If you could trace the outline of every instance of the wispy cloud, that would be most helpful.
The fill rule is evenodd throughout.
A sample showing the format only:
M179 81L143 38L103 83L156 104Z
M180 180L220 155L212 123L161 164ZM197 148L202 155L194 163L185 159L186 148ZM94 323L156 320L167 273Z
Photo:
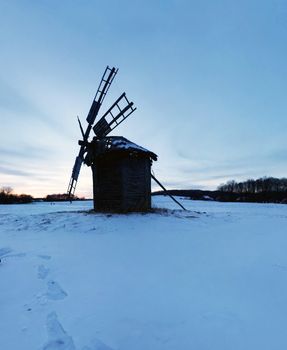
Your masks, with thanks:
M2 117L4 122L5 111L8 114L13 114L12 121L10 116L7 122L16 124L20 120L22 121L23 119L27 121L27 128L29 128L29 123L36 121L40 121L55 133L59 134L63 137L72 137L72 136L57 117L50 114L50 112L46 111L44 107L41 107L41 103L36 102L24 93L5 81L0 77L0 110L2 110Z
M7 110L10 110L15 112L19 112L23 114L27 114L34 115L32 114L41 115L42 113L36 105L28 98L22 94L15 88L10 85L0 78L0 108Z
M4 147L0 147L1 160L8 157L9 159L12 158L39 159L44 157L46 158L52 155L50 153L54 153L53 149L48 149L38 146L40 147L34 147L27 145L18 145L17 147L11 148Z
M21 176L29 177L33 177L33 174L30 173L22 170L16 169L11 167L5 166L0 165L0 173L8 175Z

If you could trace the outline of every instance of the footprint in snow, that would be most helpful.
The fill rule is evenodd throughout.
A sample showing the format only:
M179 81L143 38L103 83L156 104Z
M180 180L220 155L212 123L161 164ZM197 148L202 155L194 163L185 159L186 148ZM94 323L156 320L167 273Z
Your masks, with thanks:
M9 247L2 247L4 248L0 248L0 258L12 252L12 249Z
M47 276L49 272L49 269L47 268L42 264L38 266L38 278L41 279L45 279Z
M24 257L26 256L26 253L19 253L15 254L10 254L3 256L6 258L22 257Z
M100 340L96 338L91 342L91 345L83 347L82 350L113 350L113 349L105 344Z
M46 323L48 335L48 339L47 343L43 346L43 350L76 350L72 337L68 335L58 320L57 314L55 312L51 312L53 313L48 314Z
M47 298L53 300L59 300L64 299L67 295L67 294L56 281L52 280L49 280L47 284L48 290L46 294Z
M51 258L51 256L47 255L38 255L39 258L46 260L50 260Z
M14 251L9 247L3 247L5 248L0 248L0 262L1 262L3 258L13 258L22 257L26 256L26 253L23 253L9 254Z

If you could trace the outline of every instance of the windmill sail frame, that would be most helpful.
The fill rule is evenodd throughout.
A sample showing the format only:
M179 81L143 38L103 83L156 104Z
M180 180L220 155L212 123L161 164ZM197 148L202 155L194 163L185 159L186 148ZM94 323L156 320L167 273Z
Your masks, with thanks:
M94 122L98 114L99 110L110 87L118 71L115 67L111 68L107 66L102 77L96 93L88 114L86 120L88 124L87 128L83 136L85 142L87 141ZM84 144L80 148L77 158L76 157L68 187L67 192L69 198L72 198L75 192L76 187L81 167L84 159L84 155L86 150Z

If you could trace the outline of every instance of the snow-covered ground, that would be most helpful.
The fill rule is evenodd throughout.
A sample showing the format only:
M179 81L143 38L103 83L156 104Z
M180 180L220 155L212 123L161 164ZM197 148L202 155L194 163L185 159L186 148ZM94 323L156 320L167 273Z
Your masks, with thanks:
M61 203L57 204L37 203L28 205L0 206L0 334L0 350L61 350L171 350L180 349L209 350L256 349L281 350L287 348L287 206L281 205L203 202L182 200L189 212L178 211L175 204L165 197L154 197L154 207L176 209L149 214L109 215L88 213L93 202Z

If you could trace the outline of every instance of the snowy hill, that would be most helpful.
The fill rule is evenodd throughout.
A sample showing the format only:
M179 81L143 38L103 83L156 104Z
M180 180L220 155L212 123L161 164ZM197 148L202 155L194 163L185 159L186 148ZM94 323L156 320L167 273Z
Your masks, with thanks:
M37 203L26 205L0 205L0 278L1 282L0 295L1 314L0 323L0 349L11 350L58 350L157 350L194 349L198 350L265 349L283 349L287 347L286 323L287 319L287 239L286 232L287 222L286 205L225 203L193 201L183 201L189 212L179 211L167 197L153 197L154 206L171 209L150 214L110 215L88 213L93 202L55 203Z

